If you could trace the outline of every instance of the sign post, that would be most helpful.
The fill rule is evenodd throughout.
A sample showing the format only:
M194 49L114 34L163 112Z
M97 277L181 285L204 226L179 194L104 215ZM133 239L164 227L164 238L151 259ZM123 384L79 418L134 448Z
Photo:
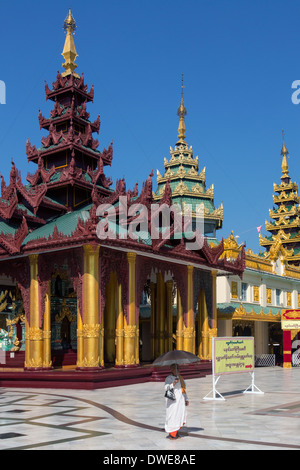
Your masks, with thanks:
M292 356L291 346L292 340L292 333L291 335L292 330L300 330L300 309L287 309L282 311L281 321L281 325L283 332L283 368L291 368L292 366L291 360Z
M254 351L254 337L222 337L218 338L214 337L212 342L213 376L213 390L203 398L207 400L225 400L221 393L217 391L216 386L221 376L224 375L249 372L251 376L251 385L242 393L253 393L264 394L254 383L254 366L255 362Z

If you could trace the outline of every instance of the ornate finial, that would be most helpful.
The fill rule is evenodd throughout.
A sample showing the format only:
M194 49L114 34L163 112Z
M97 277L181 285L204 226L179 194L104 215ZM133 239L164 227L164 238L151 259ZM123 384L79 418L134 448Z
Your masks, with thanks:
M183 98L183 90L185 87L183 84L183 76L184 76L182 73L181 85L181 89L182 89L181 94L182 100Z
M287 161L287 156L289 152L288 151L285 145L284 136L285 135L283 130L282 129L282 134L283 142L281 152L282 157L283 155L282 164L282 171L283 177L287 177L288 175L289 169Z
M186 131L184 118L187 113L186 109L184 105L183 98L183 87L184 89L183 80L183 73L182 75L182 81L181 90L182 88L181 95L181 102L179 107L177 113L180 118L178 130L178 137L180 141L184 141L185 137L186 137L185 134Z
M69 9L69 13L64 22L63 28L65 29L66 37L64 47L62 54L66 62L62 64L66 71L62 73L62 77L72 74L79 79L79 75L73 71L77 68L77 64L75 64L75 61L78 56L76 50L73 35L76 29L76 24L71 12L71 9Z

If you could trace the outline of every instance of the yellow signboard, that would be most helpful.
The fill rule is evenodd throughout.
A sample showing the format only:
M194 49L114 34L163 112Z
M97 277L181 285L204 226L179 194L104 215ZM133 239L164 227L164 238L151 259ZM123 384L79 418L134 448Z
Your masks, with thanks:
M213 338L213 371L214 375L228 374L246 372L253 372L255 363L254 354L254 337L221 337L219 338Z
M300 329L300 309L287 309L282 311L281 320L281 324L282 330L291 330L296 329L296 330Z
M281 326L282 330L300 330L300 320L297 321L287 320L286 321L282 320L281 322Z

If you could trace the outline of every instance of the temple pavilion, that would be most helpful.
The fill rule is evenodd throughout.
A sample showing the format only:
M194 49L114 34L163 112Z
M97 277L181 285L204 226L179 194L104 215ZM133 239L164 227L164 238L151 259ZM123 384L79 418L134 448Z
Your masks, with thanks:
M215 209L213 201L213 187L205 188L205 170L198 174L198 159L193 158L192 149L185 143L183 98L180 105L178 140L169 162L165 162L166 172L163 177L158 176L158 190L154 192L151 168L141 188L127 189L124 177L117 180L114 187L111 179L104 174L113 162L113 146L99 150L100 115L91 120L90 108L94 95L94 87L89 88L82 74L77 74L76 51L74 40L75 21L70 10L64 24L66 36L62 54L64 58L63 68L50 86L45 82L46 99L54 104L48 117L39 110L39 126L48 133L37 146L26 140L27 160L36 164L36 172L27 175L25 184L13 161L8 183L2 176L0 207L0 260L2 299L8 322L12 347L7 349L10 367L22 363L23 370L35 372L67 366L78 371L101 371L108 367L123 369L137 367L174 348L187 350L206 360L211 357L211 338L217 335L216 279L219 274L242 275L244 267L244 249L232 260L226 258L223 244L209 239L222 224L223 208ZM170 232L165 238L163 223L158 228L161 238L151 239L152 228L151 205L155 204L158 211L164 206L169 207L182 196L204 200L205 231L202 246L195 250L187 249L187 242L196 237L193 226L188 234L182 225L179 236L174 236L175 215L170 212ZM150 307L150 314L142 318L141 307L146 294ZM143 208L143 219L136 209L137 205ZM127 236L135 226L135 236Z

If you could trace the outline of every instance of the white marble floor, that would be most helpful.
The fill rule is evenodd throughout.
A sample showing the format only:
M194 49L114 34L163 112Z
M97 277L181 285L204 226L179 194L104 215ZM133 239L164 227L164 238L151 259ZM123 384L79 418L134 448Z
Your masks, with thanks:
M212 377L186 380L190 404L188 408L188 420L181 439L169 441L164 430L165 405L163 395L163 383L149 383L111 388L93 391L0 388L0 450L72 450L165 451L169 452L211 450L300 450L300 367L286 370L276 368L259 368L255 370L255 383L265 394L246 394L242 393L251 383L250 374L241 374L221 377L218 383L218 390L225 397L224 401L209 401L202 399L212 390Z

